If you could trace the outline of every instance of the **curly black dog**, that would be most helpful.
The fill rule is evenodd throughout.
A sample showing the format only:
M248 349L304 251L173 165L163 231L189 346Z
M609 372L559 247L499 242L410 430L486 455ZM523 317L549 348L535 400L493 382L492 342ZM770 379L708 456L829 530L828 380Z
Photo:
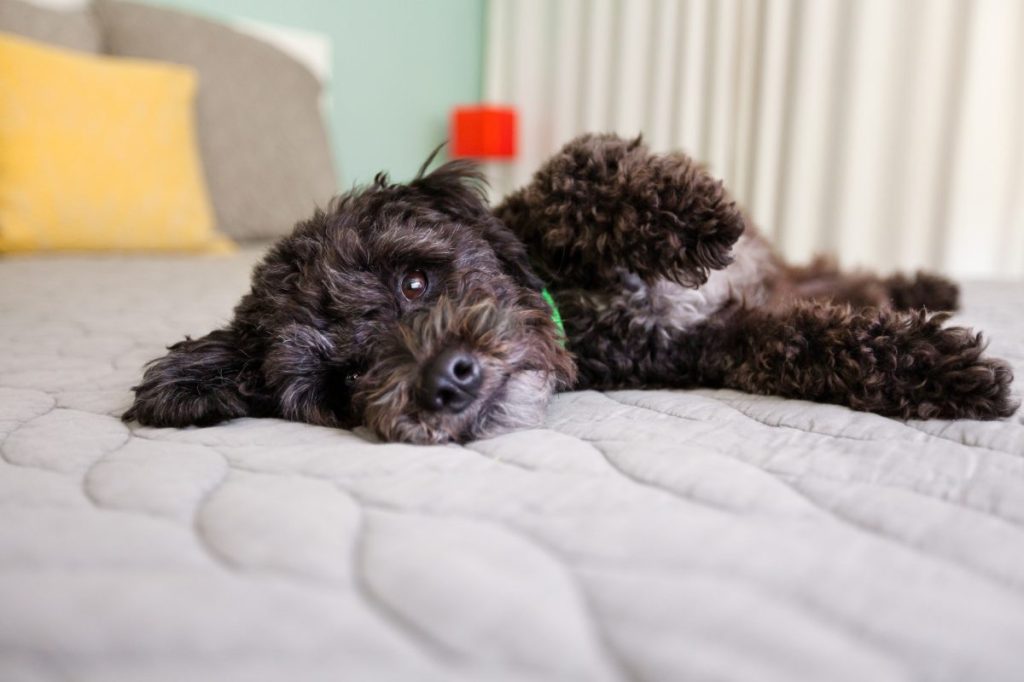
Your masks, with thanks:
M652 155L640 140L587 134L569 143L538 172L532 182L492 210L486 202L480 175L468 161L452 161L403 185L379 175L372 186L340 197L277 243L254 271L252 285L226 328L172 345L169 354L150 364L125 419L158 426L204 425L242 416L273 416L331 426L367 425L384 439L419 443L460 442L541 423L550 394L559 389L710 386L832 403L901 418L1000 418L1014 413L1007 364L985 356L980 334L942 324L957 304L957 286L935 275L881 277L842 273L823 260L801 269L786 265L755 230L718 181L683 154ZM549 294L561 310L566 338L552 319Z

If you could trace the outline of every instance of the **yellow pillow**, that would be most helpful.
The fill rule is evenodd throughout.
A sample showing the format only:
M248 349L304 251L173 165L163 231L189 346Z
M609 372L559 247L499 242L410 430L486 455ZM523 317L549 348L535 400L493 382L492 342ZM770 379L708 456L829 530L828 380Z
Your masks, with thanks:
M45 249L229 251L231 242L216 233L196 142L194 108L197 77L191 69L154 62L91 56L0 34L0 251L24 251Z

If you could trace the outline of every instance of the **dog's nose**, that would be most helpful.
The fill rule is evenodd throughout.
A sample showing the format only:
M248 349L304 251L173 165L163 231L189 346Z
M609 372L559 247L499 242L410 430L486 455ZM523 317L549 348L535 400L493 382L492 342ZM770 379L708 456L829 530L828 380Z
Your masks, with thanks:
M465 351L457 349L449 349L441 352L424 370L421 377L419 401L423 408L435 411L461 412L476 399L483 379L483 373L479 363L473 355Z

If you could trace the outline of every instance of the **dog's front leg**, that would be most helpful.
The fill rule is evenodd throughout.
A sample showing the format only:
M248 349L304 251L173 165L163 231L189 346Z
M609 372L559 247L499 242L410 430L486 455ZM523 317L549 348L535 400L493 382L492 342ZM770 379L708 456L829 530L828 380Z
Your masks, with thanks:
M631 272L649 283L665 278L694 288L704 283L712 271L724 268L732 261L732 248L746 228L746 219L720 181L713 178L699 163L680 153L654 154L639 140L625 140L613 135L584 135L570 142L538 171L529 185L512 194L494 209L495 215L523 241L537 270L550 285L567 288L599 289L618 279L620 271Z
M1017 407L1009 394L1012 372L1004 361L983 356L984 345L979 334L963 327L942 327L947 315L868 308L855 311L848 306L800 301L780 310L739 309L706 326L698 365L701 383L757 393L846 405L854 409L902 418L959 418L992 419L1011 415Z

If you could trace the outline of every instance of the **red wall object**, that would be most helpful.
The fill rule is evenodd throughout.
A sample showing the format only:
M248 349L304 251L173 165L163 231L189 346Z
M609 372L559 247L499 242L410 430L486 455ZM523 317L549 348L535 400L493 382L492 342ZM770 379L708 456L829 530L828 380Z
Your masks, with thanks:
M517 148L516 113L514 107L486 105L456 106L451 115L451 151L453 158L465 157L483 159L515 159Z

